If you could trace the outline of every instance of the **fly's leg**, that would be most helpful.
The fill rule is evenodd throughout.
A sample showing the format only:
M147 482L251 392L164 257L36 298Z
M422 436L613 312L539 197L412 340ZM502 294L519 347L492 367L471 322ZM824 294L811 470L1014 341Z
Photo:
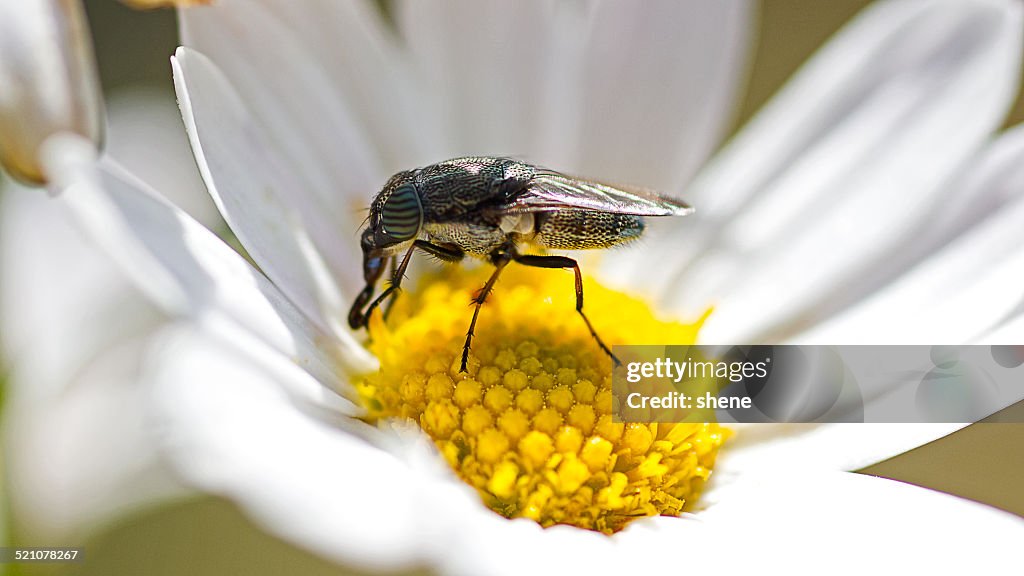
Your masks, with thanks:
M414 246L445 262L456 262L460 261L464 258L465 253L455 245L436 244L422 240L415 240Z
M393 295L397 294L401 287L401 283L410 262L412 254L416 247L414 243L408 250L399 264L395 269L389 286L370 304L362 318L362 326L367 327L372 313L384 300Z
M463 251L454 246L434 244L426 241L418 239L414 241L413 248L417 248L445 262L457 262L463 259L465 255ZM389 301L384 310L384 318L386 321L394 304L397 299L397 295ZM393 256L390 263L393 274L398 275L397 265L398 266L397 257ZM403 260L402 276L404 276L404 269L408 266L407 262ZM397 283L393 279L392 284ZM405 258L408 259L408 253Z
M527 266L543 268L564 269L572 268L575 275L576 310L584 321L589 331L599 346L613 361L616 367L622 364L597 334L588 318L583 311L584 300L583 295L583 284L581 272L578 264L574 259L562 256L549 256L517 255L513 257L516 262Z
M363 290L359 293L350 309L348 316L348 322L351 329L355 330L362 328L366 325L363 309L373 296L376 284L384 271L384 267L382 258L368 255L364 253L363 271L366 284Z
M354 330L360 329L366 325L365 318L362 312L363 308L373 295L374 288L374 284L367 284L357 297L354 302L350 310L348 318L349 326Z
M467 372L467 368L468 358L479 312L481 307L492 290L502 271L512 257L505 252L499 253L492 254L492 260L496 268L494 272L479 292L473 299L475 306L471 322L467 332L461 360L460 372Z
M396 296L390 299L385 305L383 309L383 317L385 321L389 318L392 309L397 299L397 293ZM389 260L389 266L393 279L397 272L397 268L399 264L397 256L392 256Z

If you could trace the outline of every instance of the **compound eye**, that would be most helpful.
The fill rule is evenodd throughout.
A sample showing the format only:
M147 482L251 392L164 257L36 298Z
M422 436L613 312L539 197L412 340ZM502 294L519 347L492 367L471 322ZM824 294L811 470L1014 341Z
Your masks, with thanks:
M398 241L403 241L414 239L418 234L422 219L422 210L419 197L413 185L402 185L392 193L385 202L381 210L381 226L384 233Z

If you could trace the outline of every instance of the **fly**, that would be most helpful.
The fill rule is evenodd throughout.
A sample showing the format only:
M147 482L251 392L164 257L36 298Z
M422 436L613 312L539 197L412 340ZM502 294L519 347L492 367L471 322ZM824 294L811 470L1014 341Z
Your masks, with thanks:
M384 300L397 294L414 250L419 249L446 262L459 262L467 255L487 259L496 269L473 300L474 310L463 348L460 371L465 372L479 312L502 272L510 262L541 268L573 269L575 276L576 309L600 348L618 365L619 361L595 331L583 310L583 282L578 262L566 256L521 254L520 247L531 246L560 250L604 249L638 238L644 230L645 216L679 216L691 213L693 209L681 201L649 191L615 186L573 177L513 159L496 157L464 157L393 175L372 202L367 227L361 233L365 287L356 298L347 319L353 329L367 327L369 316ZM377 298L370 301L388 261L393 269L391 283Z

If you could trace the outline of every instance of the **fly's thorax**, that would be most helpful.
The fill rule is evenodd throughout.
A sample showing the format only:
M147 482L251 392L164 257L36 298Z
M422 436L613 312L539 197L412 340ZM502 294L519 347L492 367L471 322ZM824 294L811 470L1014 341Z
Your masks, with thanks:
M642 216L577 209L567 209L558 211L538 213L536 217L536 243L547 248L570 250L599 249L611 247L637 239L642 235L645 225Z
M427 221L441 222L456 221L470 221L484 209L504 204L513 193L529 183L534 173L533 166L506 158L480 157L466 157L453 159L428 166L415 172L415 183L422 199Z

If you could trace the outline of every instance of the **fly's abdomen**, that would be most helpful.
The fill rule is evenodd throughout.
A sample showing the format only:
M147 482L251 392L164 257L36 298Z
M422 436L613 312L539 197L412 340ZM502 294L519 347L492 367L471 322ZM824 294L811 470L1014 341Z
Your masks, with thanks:
M607 248L638 238L644 230L644 222L641 216L588 210L566 209L537 214L537 243L548 248L570 250L595 249Z

